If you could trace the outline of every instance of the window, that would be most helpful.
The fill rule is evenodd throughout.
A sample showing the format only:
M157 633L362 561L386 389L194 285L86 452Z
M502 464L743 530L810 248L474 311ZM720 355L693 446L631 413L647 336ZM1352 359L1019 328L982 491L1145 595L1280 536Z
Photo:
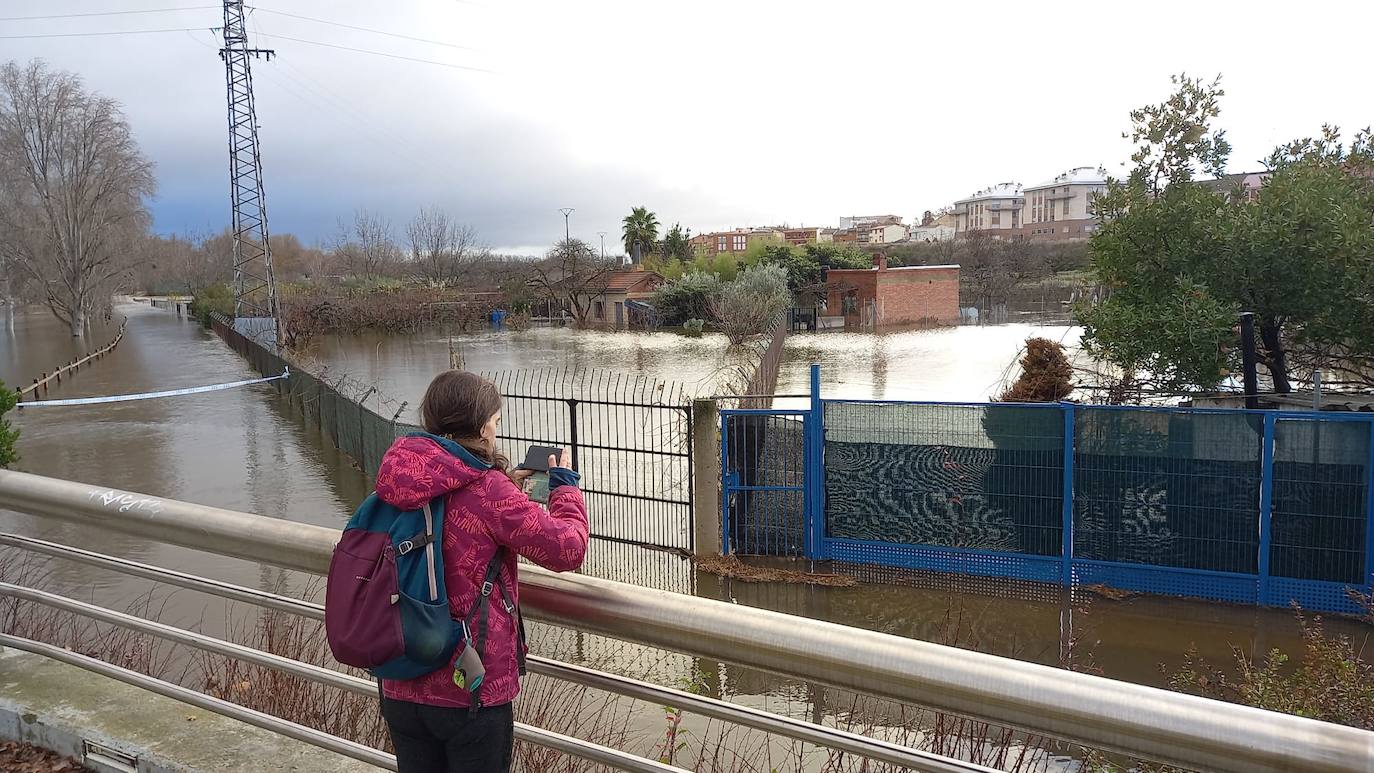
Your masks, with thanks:
M1000 225L1000 212L993 212L990 217L990 224L996 226Z
M727 238L724 236L718 236L717 239L717 252L722 252L726 251L727 247Z
M733 251L742 252L746 249L746 235L735 235L733 238Z
M597 319L605 319L605 313L604 302L600 301L596 301L594 305L594 314Z

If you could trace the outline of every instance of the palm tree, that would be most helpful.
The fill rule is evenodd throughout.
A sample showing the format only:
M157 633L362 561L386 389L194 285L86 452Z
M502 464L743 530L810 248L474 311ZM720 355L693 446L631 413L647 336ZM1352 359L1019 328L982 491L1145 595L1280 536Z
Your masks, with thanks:
M627 255L633 255L633 244L637 239L641 244L642 254L648 254L653 248L657 241L659 224L655 213L649 211L645 206L633 207L631 214L623 219L623 237Z

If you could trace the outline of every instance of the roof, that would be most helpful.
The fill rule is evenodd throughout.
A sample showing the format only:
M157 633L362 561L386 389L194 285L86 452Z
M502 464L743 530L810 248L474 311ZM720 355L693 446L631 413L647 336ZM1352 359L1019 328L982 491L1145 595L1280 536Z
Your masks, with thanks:
M1196 181L1198 184L1221 193L1230 193L1236 189L1246 185L1248 178L1255 177L1261 182L1269 177L1271 173L1267 171L1229 174L1212 179Z
M1024 198L1022 187L1019 183L1009 182L1004 182L979 191L955 203L965 203L979 200Z
M1108 175L1106 169L1100 166L1096 167L1084 166L1074 168L1061 174L1050 180L1034 186L1028 186L1025 190L1037 190L1043 188L1061 185L1106 185Z
M614 272L608 276L606 288L608 292L628 291L634 289L646 280L655 281L661 281L663 277L655 272L643 270L627 270Z

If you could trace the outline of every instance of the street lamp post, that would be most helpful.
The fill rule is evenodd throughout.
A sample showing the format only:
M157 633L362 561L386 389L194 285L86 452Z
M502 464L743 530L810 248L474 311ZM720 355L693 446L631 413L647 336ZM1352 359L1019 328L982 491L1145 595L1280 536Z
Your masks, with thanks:
M570 226L569 219L571 214L575 212L575 208L567 207L559 209L565 218L565 249L570 241Z
M601 231L597 232L600 238L600 256L603 262L605 258L604 239L607 232Z

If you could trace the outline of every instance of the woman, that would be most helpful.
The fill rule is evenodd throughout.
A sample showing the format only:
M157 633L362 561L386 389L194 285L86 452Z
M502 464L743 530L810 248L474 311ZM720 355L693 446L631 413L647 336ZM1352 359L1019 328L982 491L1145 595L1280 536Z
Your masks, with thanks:
M575 571L583 561L588 540L587 514L576 473L569 469L566 449L556 458L550 457L548 510L529 499L520 486L530 472L508 470L508 459L497 450L495 440L501 420L501 398L495 384L470 373L448 370L432 380L420 405L424 432L397 439L383 457L375 486L380 499L398 508L413 511L437 496L445 496L442 556L451 614L461 620L475 606L487 567L500 547L507 551L489 599L483 661L486 677L479 689L479 708L471 709L473 696L456 682L453 664L412 681L383 680L382 714L391 735L401 773L506 773L512 763L513 711L525 649L518 614L517 554L553 571Z

